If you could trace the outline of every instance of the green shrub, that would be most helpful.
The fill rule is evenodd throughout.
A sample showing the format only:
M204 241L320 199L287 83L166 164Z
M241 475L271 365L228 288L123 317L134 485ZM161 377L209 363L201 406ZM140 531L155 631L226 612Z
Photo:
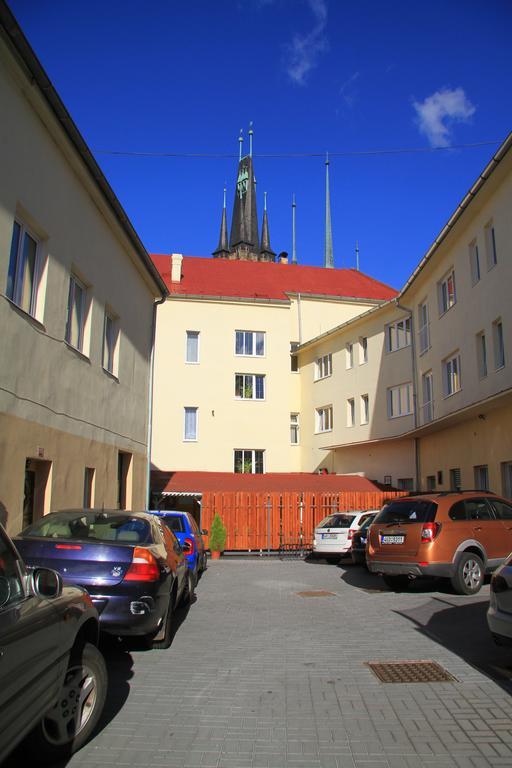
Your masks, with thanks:
M212 522L209 537L209 546L211 551L224 552L225 547L227 532L226 528L223 524L221 519L218 513L216 513Z

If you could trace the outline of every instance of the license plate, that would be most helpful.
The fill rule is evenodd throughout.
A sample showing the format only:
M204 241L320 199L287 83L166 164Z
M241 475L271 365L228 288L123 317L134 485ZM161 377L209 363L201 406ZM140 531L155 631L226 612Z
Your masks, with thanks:
M325 533L321 535L323 539L336 539L338 535L334 533Z
M381 544L403 544L405 540L405 535L381 535Z

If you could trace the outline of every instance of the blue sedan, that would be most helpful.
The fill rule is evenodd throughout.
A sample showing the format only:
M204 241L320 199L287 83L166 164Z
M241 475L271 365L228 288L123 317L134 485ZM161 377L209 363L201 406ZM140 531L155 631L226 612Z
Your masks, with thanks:
M207 566L207 558L203 539L203 535L208 535L206 530L201 531L192 515L187 512L183 512L174 510L151 510L150 514L160 517L164 523L172 532L178 540L186 557L189 569L193 573L195 583L197 583L199 573L205 570Z

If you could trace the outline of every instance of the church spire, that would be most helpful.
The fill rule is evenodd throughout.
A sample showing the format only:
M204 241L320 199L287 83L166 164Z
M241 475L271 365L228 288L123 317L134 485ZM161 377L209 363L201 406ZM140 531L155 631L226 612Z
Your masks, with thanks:
M264 191L264 207L261 240L261 247L260 252L261 256L261 260L270 261L274 261L275 257L275 253L272 249L270 243L269 227L268 223L267 206L267 193Z
M240 153L230 236L229 249L233 258L238 258L258 260L260 252L256 203L256 185L254 175L252 155L252 125L249 132L250 138L250 154L242 157L242 136L240 136Z
M224 187L223 208L222 212L220 233L219 238L219 242L217 248L213 253L214 257L226 258L229 254L229 247L227 229L226 199L226 187Z
M295 192L292 197L292 264L297 264L296 243L296 207Z
M331 213L330 202L329 168L329 161L328 154L327 152L325 161L326 171L326 198L325 221L325 237L324 260L324 267L329 268L334 268L333 248L332 237Z

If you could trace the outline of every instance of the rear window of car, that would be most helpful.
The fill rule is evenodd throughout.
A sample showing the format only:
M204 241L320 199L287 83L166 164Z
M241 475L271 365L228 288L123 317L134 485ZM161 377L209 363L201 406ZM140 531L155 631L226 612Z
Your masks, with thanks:
M360 526L360 531L363 531L367 529L373 522L375 520L376 514L371 514L365 518Z
M183 518L180 516L164 516L163 521L168 528L174 533L178 532L182 533L185 532L185 526Z
M108 542L138 544L151 542L151 529L149 524L146 520L123 513L119 514L111 514L81 511L73 513L69 512L42 518L24 531L22 536L48 538L61 538L75 540L84 540Z
M356 515L344 514L335 514L327 517L318 524L317 528L349 528L354 520Z
M435 518L437 508L437 504L429 500L411 500L391 502L384 506L373 522L382 524L389 523L400 523L398 524L432 522Z

